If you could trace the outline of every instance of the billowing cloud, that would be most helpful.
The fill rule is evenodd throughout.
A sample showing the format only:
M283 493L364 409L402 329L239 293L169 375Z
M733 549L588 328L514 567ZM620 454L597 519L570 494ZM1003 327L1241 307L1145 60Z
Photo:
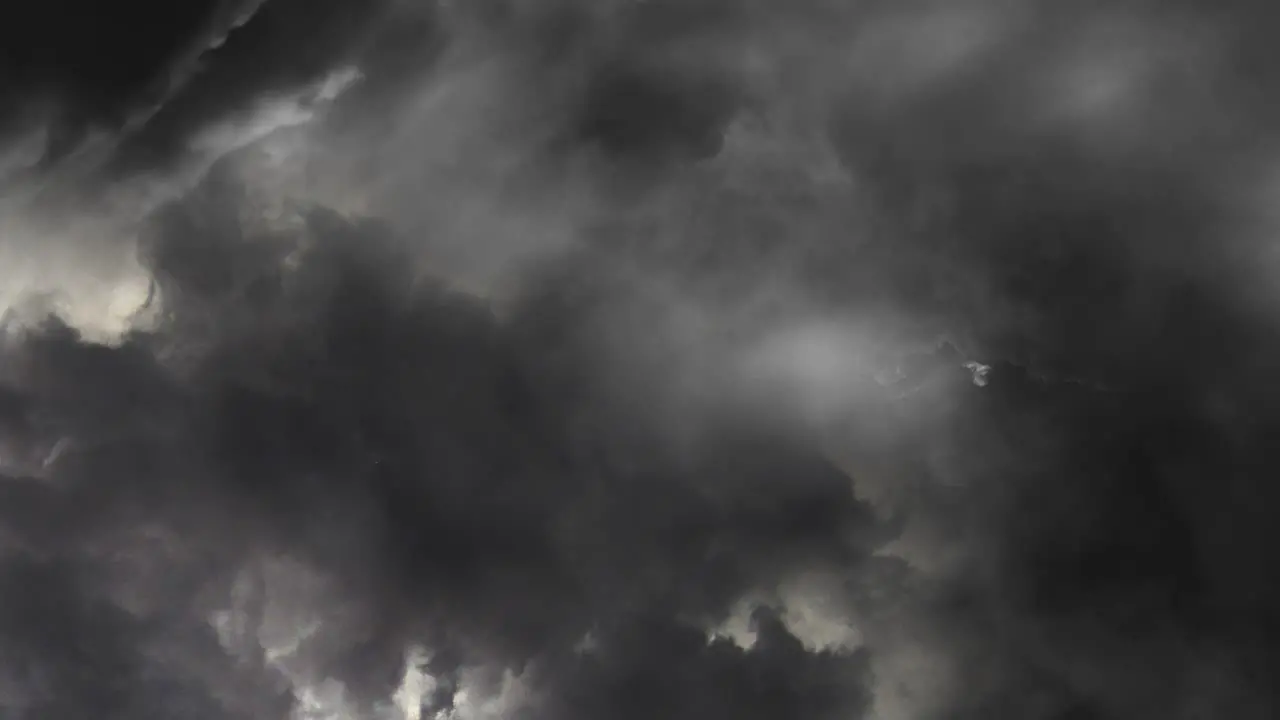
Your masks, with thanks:
M1265 12L1246 4L1117 4L1064 11L1050 3L631 2L265 2L93 9L94 33L63 7L6 49L24 62L4 96L18 112L0 127L0 301L0 709L29 718L784 718L1261 718L1273 715L1280 580L1272 569L1276 327L1269 239L1274 166Z

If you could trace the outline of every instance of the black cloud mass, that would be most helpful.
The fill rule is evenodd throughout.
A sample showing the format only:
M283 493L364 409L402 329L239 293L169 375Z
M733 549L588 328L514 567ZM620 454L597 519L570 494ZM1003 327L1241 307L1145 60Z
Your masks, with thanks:
M1272 248L1280 192L1272 10L1267 3L799 0L237 0L186 2L46 0L0 19L0 688L0 717L18 720L657 720L1088 720L1276 717L1280 660L1279 449L1280 257Z

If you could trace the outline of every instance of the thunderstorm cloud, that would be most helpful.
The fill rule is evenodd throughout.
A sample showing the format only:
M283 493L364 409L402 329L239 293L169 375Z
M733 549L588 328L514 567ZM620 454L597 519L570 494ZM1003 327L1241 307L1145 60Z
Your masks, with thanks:
M1264 2L977 0L45 0L0 18L0 717L18 720L1100 720L1276 717L1280 641L1279 484L1280 252L1280 134L1273 10Z

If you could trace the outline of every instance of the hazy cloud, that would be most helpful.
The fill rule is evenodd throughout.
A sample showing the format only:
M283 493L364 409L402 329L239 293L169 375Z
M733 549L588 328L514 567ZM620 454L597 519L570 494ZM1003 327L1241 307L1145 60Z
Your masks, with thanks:
M4 24L5 101L17 111L0 126L0 302L0 709L30 718L641 718L1261 718L1273 716L1280 580L1272 569L1276 330L1269 202L1275 187L1267 10L1253 4L1113 3L1063 9L1049 3L630 2L266 2L184 7L47 5L30 25Z

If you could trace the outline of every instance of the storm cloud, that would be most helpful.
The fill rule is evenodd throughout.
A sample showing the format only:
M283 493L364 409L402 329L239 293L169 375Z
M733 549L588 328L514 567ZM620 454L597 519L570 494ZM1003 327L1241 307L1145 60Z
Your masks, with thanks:
M1255 4L966 2L311 2L269 1L183 5L45 3L31 24L6 23L0 237L6 310L0 340L0 708L19 718L861 718L1262 718L1274 715L1280 598L1273 538L1276 323L1271 198L1275 185L1267 9Z

